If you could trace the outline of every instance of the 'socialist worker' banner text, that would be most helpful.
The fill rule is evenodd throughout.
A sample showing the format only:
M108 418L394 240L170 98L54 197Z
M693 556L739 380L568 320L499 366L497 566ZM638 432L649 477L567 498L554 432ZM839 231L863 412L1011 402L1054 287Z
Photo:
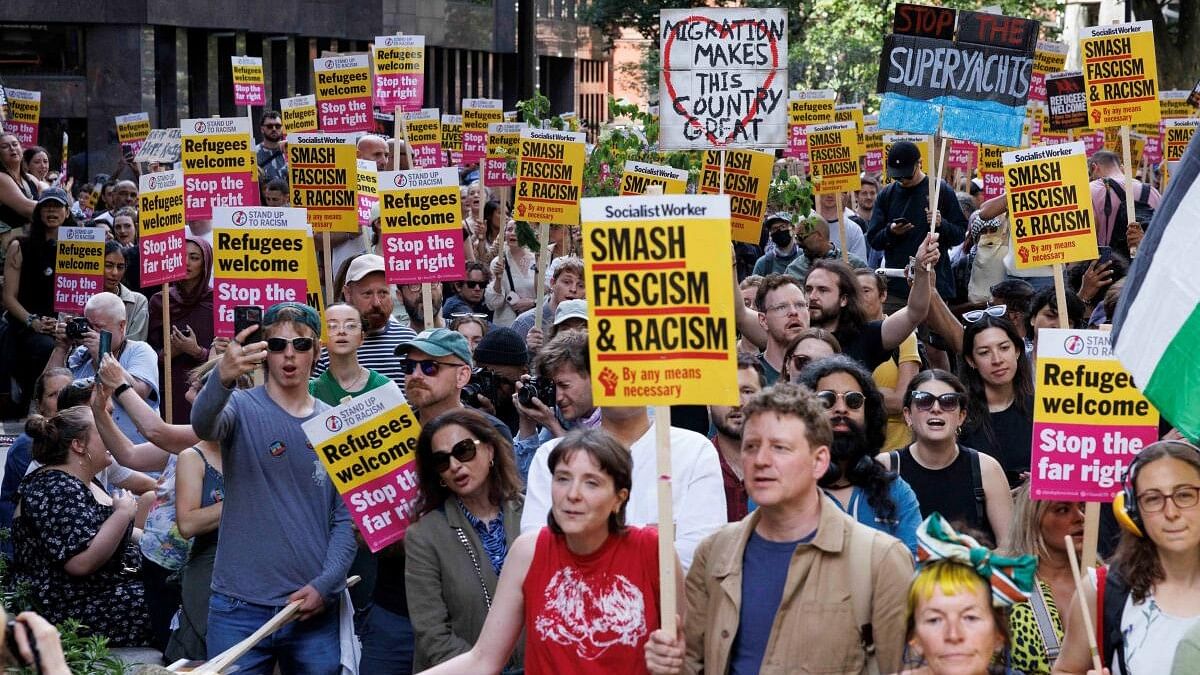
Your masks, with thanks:
M1031 469L1031 497L1036 500L1109 502L1122 485L1122 478L1141 449L1158 439L1158 413L1135 386L1132 378L1111 351L1109 334L1100 331L1050 329L1039 329Z
M184 182L182 171L178 169L172 171L149 173L140 175L138 201L138 246L140 250L141 282L145 287L181 280L187 276L186 262L187 258L185 225Z
M308 247L311 238L304 209L279 207L238 208L218 207L213 213L214 274L213 287L214 334L221 337L234 337L234 308L238 306L257 306L263 308L281 302L306 302Z
M416 449L420 426L412 409L394 383L389 383L383 387L372 390L310 419L302 427L318 457L345 503L358 531L373 553L402 539L410 520L415 516L419 484L415 463Z
M1159 93L1152 24L1149 20L1126 24L1083 28L1080 44L1086 90L1088 115L1092 128L1149 123L1156 123L1160 118Z
M579 200L582 195L583 170L586 157L585 134L577 132L531 129L527 128L521 131L515 203L514 209L518 219L533 222L576 226L579 221Z
M464 273L463 240L460 227L461 211L458 172L452 167L379 173L379 190L381 242L387 282L399 284L462 280Z
M1084 146L1081 142L1007 152L1003 156L1009 217L1013 227L1017 267L1024 268L1089 260L1098 258L1095 224L1091 212L1092 204Z
M705 153L699 189L699 194L729 194L732 219L732 240L757 244L760 240L761 227L765 212L771 174L774 164L774 155L767 153L742 150L732 150L723 152L710 150ZM724 157L724 185L721 184L722 156Z
M727 289L734 284L729 259L730 225L729 197L723 196L672 195L656 196L589 198L582 200L585 267L591 313L589 340L594 402L601 406L700 404L736 405L737 399L733 295Z
M372 88L369 55L361 55L318 58L314 60L315 93L318 105L318 115L319 127L322 131L338 133L373 130L374 120L372 105Z
M55 311L82 315L86 302L94 295L103 290L105 232L104 228L82 227L63 227L59 229L56 252L53 307Z
M864 153L858 142L859 136L854 121L845 121L807 127L806 133L813 186L816 194L828 194L859 190L861 186L859 174L859 157Z
M259 192L254 180L255 163L252 147L249 117L185 119L181 123L181 156L185 181L186 216L188 220L211 219L214 207L255 206L259 204Z
M620 195L625 196L645 194L647 189L651 186L658 186L662 188L662 194L670 195L686 193L688 180L688 170L667 166L644 163L631 160L625 162L620 185Z
M355 139L351 134L295 134L289 138L286 148L288 156L289 188L292 194L291 206L307 208L309 222L315 232L336 232L359 233L357 189L357 161Z

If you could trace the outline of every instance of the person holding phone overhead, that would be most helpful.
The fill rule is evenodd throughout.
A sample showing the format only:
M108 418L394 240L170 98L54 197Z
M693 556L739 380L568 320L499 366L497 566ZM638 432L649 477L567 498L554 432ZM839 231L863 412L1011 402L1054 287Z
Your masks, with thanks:
M171 283L169 291L172 391L172 422L185 424L190 414L191 404L184 398L188 387L188 372L208 360L210 346L214 337L212 290L209 285L213 262L213 252L210 244L201 238L189 236L186 241L186 275L184 279ZM160 354L160 364L163 350L162 305L164 296L161 291L151 296L147 342Z

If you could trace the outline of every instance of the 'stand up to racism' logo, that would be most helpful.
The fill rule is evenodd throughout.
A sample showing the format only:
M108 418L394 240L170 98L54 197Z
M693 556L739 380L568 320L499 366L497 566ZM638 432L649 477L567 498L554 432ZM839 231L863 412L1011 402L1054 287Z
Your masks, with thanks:
M235 211L232 217L232 221L234 225L241 226L247 224L248 218L248 214L244 211Z
M148 177L148 187L152 190L157 188L158 182L157 177L152 175Z
M325 68L330 70L333 69L334 65L334 61L331 59L327 59L325 62Z
M1078 336L1068 336L1064 342L1064 348L1067 353L1072 355L1076 355L1082 352L1084 348L1084 340Z
M397 173L394 179L394 186L401 188L406 187L408 181L405 175Z
M335 415L332 415L326 418L325 423L326 429L331 432L337 432L342 429L343 425L341 418Z
M202 121L197 121L194 126L195 131L198 133L204 132L205 128L205 123Z

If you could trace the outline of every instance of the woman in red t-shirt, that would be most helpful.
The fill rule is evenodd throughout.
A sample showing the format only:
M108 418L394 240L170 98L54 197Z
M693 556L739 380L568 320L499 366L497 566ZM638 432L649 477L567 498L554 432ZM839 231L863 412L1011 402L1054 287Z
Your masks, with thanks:
M644 647L649 634L659 627L659 579L656 529L624 526L624 512L631 488L632 460L627 449L599 429L582 429L569 432L549 454L548 464L552 477L552 505L547 527L516 538L506 560L495 599L480 636L471 651L424 672L429 675L499 673L524 629L525 637L525 666L527 675L646 673ZM676 561L676 579L684 578ZM680 588L676 596L682 604L683 592Z

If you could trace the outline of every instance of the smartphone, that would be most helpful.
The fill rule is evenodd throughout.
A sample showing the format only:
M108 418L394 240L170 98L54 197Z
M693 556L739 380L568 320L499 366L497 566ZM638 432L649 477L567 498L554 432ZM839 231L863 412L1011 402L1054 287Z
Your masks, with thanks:
M1103 264L1112 260L1112 251L1110 246L1098 246L1099 255L1097 265Z
M893 222L899 225L906 225L911 224L909 220L905 218L897 218L893 220Z
M252 333L244 342L246 344L262 341L262 335L261 326L263 314L263 307L254 305L245 305L234 307L234 336L240 335L245 329L256 325L261 327Z
M111 353L111 349L112 333L106 330L101 330L99 333L99 342L97 360L101 361L105 355Z

